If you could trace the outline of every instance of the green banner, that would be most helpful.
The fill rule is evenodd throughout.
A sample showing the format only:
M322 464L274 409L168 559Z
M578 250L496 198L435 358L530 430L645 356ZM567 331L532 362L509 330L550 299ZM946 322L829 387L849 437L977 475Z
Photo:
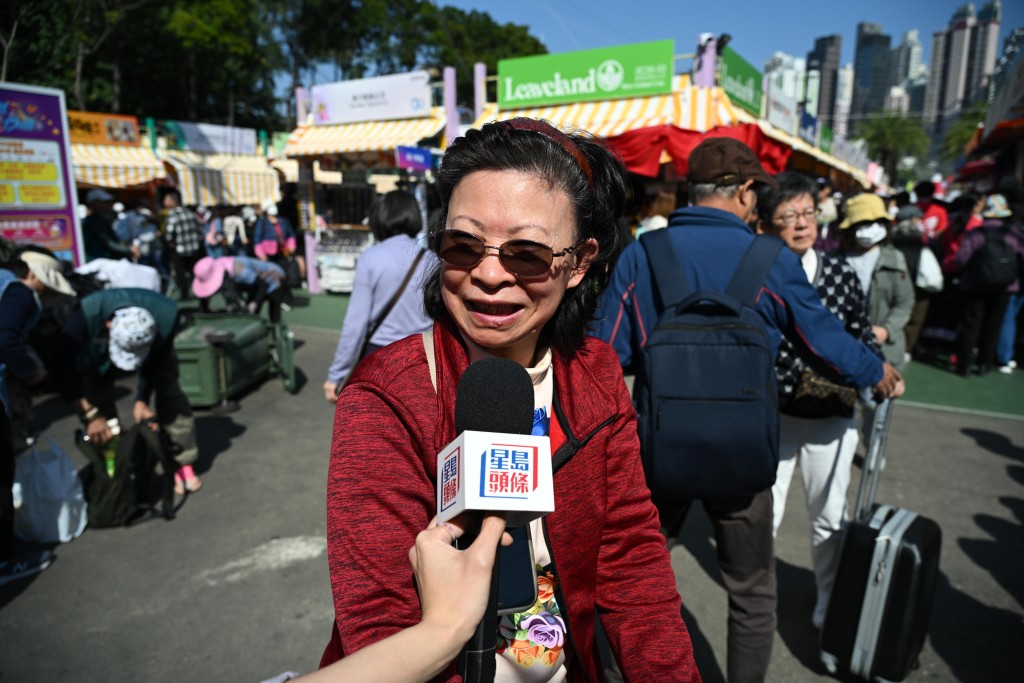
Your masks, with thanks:
M671 39L615 47L502 60L498 64L498 103L500 109L512 109L565 103L667 94L671 92L674 67L674 43Z
M829 126L822 124L820 129L819 144L821 150L828 154L832 153L833 134L832 130Z
M762 74L751 64L730 47L726 47L719 58L719 84L729 97L732 103L742 108L757 117L761 117L762 87Z

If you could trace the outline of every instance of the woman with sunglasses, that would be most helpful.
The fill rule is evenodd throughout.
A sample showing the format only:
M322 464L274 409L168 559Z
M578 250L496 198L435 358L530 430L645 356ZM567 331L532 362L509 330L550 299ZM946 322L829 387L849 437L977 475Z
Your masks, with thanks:
M634 410L613 349L585 334L619 239L616 222L625 202L624 169L614 156L590 137L564 134L544 122L517 118L472 130L449 146L438 176L442 207L430 244L441 261L425 284L425 307L434 322L432 331L404 339L368 357L356 367L337 404L328 483L327 518L328 553L336 615L335 628L321 664L326 665L416 623L420 612L405 553L435 510L436 453L455 437L454 411L458 380L471 362L488 357L508 358L524 366L534 382L536 434L551 436L556 511L531 525L539 600L527 613L501 617L496 640L498 681L597 681L600 661L594 640L597 612L625 677L630 680L699 681L668 555L642 471ZM459 681L453 661L437 680Z

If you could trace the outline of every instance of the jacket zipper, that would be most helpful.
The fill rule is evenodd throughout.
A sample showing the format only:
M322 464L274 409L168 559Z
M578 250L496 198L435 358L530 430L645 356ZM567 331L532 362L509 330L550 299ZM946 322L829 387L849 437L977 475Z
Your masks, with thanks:
M613 422L615 418L614 414L598 425L581 440L576 439L562 411L557 389L552 395L552 405L554 416L561 425L567 441L552 455L552 475L562 466L581 448L587 444L598 432ZM553 572L557 580L556 598L563 609L563 620L565 624L567 641L572 646L575 658L579 658L579 654L573 640L569 614L569 607L562 590L562 585L554 550L551 544L547 544ZM541 519L545 537L545 543L550 538L550 534L546 517ZM587 682L591 682L585 667L580 664L580 671Z

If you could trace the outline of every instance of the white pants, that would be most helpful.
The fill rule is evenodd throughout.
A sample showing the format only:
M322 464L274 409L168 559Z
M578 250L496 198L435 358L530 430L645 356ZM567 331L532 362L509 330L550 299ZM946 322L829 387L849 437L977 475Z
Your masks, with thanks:
M840 556L843 530L848 519L847 508L847 496L852 462L858 442L858 433L854 418L836 418L807 419L780 415L780 458L776 481L773 487L773 532L777 533L784 514L788 491L798 457L811 527L812 562L817 589L817 600L812 620L819 628L823 622Z

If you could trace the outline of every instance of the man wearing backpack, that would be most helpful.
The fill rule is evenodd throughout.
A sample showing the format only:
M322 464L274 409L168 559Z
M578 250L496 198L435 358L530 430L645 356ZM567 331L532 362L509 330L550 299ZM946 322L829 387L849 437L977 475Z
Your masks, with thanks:
M1024 262L1024 245L1020 231L1005 222L1012 214L1004 197L998 193L988 196L982 215L984 221L980 227L965 234L954 259L954 267L962 273L963 307L960 330L957 340L958 358L956 371L963 376L970 376L972 349L979 348L977 374L985 375L994 367L999 334L1010 293L1020 292L1019 278Z
M850 335L821 302L796 256L775 238L756 238L750 225L756 218L756 183L775 184L748 146L727 137L704 140L692 153L689 160L690 206L670 215L669 226L625 248L601 300L595 334L613 345L624 368L636 368L638 375L634 395L649 486L671 545L678 534L693 499L701 499L715 532L718 559L729 598L727 676L730 683L765 681L774 636L776 596L772 526L771 486L778 459L778 416L775 404L774 361L783 335L814 368L839 381L894 397L903 391L899 373ZM651 472L677 472L680 466L700 480L707 491L689 490L678 496L665 489ZM664 270L666 263L675 266L675 278ZM673 442L695 445L667 448ZM737 453L741 443L754 444ZM653 237L664 242L644 245Z
M178 329L178 307L173 300L154 291L136 288L103 289L81 299L81 306L67 321L51 353L48 369L61 396L77 408L89 441L102 445L113 437L107 421L117 417L114 384L118 372L140 374L132 412L135 422L141 424L154 417L170 441L172 454L180 467L175 474L175 493L197 492L202 484L191 468L198 454L192 411L179 383L178 364L173 342ZM155 413L148 403L155 396Z

